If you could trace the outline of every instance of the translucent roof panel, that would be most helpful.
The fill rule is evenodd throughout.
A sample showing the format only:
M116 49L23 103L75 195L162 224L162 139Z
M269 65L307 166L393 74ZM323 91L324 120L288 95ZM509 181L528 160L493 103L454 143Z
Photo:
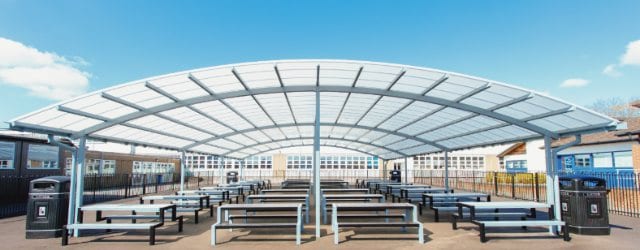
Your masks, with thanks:
M611 129L617 124L616 120L556 98L508 84L452 72L414 66L362 61L334 60L281 60L225 65L191 70L137 80L104 89L55 104L11 120L10 129L67 136L73 139L84 137L103 140L240 158L279 148L313 144L316 116L316 93L320 92L319 121L320 145L347 148L388 159L447 150L454 150L544 137L559 138L563 136Z

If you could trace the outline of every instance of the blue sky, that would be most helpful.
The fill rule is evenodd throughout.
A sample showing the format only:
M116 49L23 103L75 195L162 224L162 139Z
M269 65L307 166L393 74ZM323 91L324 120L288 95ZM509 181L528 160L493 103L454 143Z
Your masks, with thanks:
M369 60L429 67L478 76L509 83L544 92L581 105L587 105L599 98L640 96L640 42L640 23L640 1L221 1L50 1L0 0L0 36L9 47L0 51L0 122L56 102L62 98L146 77L206 66L270 59L322 58ZM22 54L7 56L15 47L34 54L33 58L46 58L38 62L24 62ZM38 68L34 71L15 72L15 68L22 65ZM37 73L45 66L55 70L55 74ZM560 87L567 80L572 87ZM611 71L603 72L608 65Z

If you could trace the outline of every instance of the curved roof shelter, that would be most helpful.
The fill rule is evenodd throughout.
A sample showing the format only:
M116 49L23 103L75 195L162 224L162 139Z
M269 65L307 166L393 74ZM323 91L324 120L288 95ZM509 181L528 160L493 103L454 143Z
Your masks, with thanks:
M192 70L138 80L98 91L53 105L10 121L11 129L53 134L73 138L86 138L151 146L182 151L219 155L238 159L285 147L313 145L316 105L316 92L319 92L320 145L350 149L388 159L433 152L446 151L546 137L551 138L611 129L618 121L589 110L536 92L511 85L451 72L413 66L361 61L331 60L280 60L226 65Z

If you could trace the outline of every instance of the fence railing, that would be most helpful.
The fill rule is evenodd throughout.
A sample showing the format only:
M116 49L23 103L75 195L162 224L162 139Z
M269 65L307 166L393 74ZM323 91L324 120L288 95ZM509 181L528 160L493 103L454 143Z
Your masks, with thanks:
M449 171L449 186L457 190L486 193L496 196L514 199L546 202L546 173L513 173L478 171L458 171ZM128 198L146 194L167 192L178 190L180 186L180 174L166 173L158 174L136 174L86 175L84 181L84 203L87 204ZM584 172L583 174L606 179L609 192L608 196L609 212L627 216L640 217L640 175L632 173L602 173ZM43 176L27 176L9 177L0 177L0 218L22 215L26 213L26 206L28 197L29 181ZM309 170L288 170L258 171L245 171L244 179L269 179L275 186L287 179L311 179L314 173ZM184 182L186 189L195 189L205 186L215 186L221 182L226 182L226 176L220 177L220 170L188 172ZM356 179L379 179L381 173L376 170L368 171L348 169L321 171L321 178L341 179L354 183ZM415 183L426 184L434 186L444 186L445 172L441 170L415 170L409 175L409 180Z
M546 173L513 173L497 172L475 171L449 171L449 186L454 189L475 192L481 192L490 194L494 196L533 201L546 202ZM610 213L635 217L640 217L640 174L630 173L622 173L574 172L572 173L559 173L559 175L574 174L579 174L603 178L607 181L608 195L608 208ZM426 184L436 186L444 186L445 173L444 170L417 170L413 173L415 183Z
M179 189L180 182L179 175L174 174L104 174L102 175L86 175L84 178L84 195L83 200L84 204L88 204L107 201L123 199L151 193L165 192ZM26 213L30 181L45 176L4 176L0 178L0 218L23 215ZM198 181L192 177L186 177L185 186L191 188L197 186Z

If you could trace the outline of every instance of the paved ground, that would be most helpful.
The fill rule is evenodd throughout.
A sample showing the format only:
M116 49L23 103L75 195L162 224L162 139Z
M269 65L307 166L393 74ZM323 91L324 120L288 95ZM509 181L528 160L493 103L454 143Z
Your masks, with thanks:
M337 246L333 244L333 234L327 234L328 226L323 226L323 237L317 241L313 240L314 231L311 225L307 225L303 237L303 244L296 248L293 230L235 230L231 233L227 230L218 230L218 245L216 249L233 249L244 250L267 249L360 249L372 250L377 249L456 249L460 248L477 249L600 249L637 249L640 244L640 218L634 218L611 215L612 232L611 236L590 236L572 235L572 242L565 242L558 238L549 237L545 229L531 229L525 233L513 233L501 232L488 234L490 241L484 244L479 242L478 233L471 224L461 224L461 229L453 231L449 222L434 223L430 212L426 212L420 219L424 222L427 244L419 245L414 231L410 230L406 233L401 233L395 229L358 229L341 232L341 243ZM207 212L201 212L201 222L197 225L187 218L183 233L177 233L177 225L172 223L158 230L157 246L148 246L146 234L117 232L108 234L98 233L77 238L70 238L70 245L64 249L138 249L143 248L166 249L212 249L209 244L210 238L210 227L214 220L208 217ZM60 238L25 240L25 216L0 220L0 249L60 249ZM85 219L93 218L93 214L86 214ZM126 201L134 203L138 200L130 199ZM186 218L193 217L186 214ZM516 229L508 232L520 231Z

